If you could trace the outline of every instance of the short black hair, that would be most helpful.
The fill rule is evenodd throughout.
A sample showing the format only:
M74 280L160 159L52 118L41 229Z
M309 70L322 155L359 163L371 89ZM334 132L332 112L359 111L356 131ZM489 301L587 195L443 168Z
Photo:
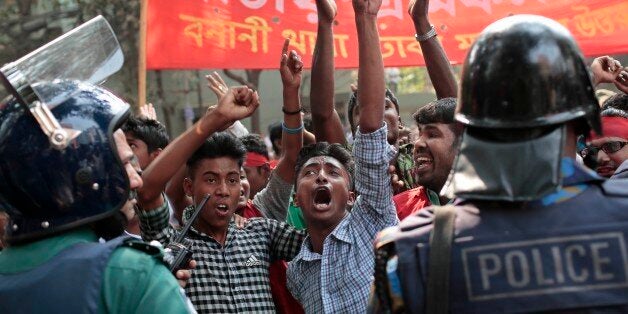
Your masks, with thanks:
M304 164L313 157L324 156L332 157L340 162L348 173L350 178L350 183L349 190L353 190L354 182L354 170L355 166L352 154L345 146L337 143L330 144L327 142L319 142L303 147L300 151L296 161L295 172L298 179L298 175Z
M167 146L170 140L165 127L159 122L155 120L143 117L130 116L128 120L123 124L121 128L124 133L129 133L146 144L148 152L150 153L158 149L162 149Z
M238 166L242 167L246 153L247 152L245 147L239 139L230 134L224 132L220 132L214 134L205 141L192 155L187 161L186 165L188 169L188 176L192 178L197 166L203 160L224 157L228 157L237 160Z
M248 152L252 152L259 153L269 159L269 155L268 150L264 141L262 137L257 134L252 133L242 136L239 138L245 147Z
M353 121L353 117L352 114L354 110L357 105L358 100L357 95L357 90L352 92L352 93L348 101L347 108L348 106L347 113L347 118L349 122L352 132L355 132L356 127L358 127L354 124L358 122ZM398 115L400 114L398 100L392 92L386 87L385 94L385 98L391 101L395 107Z
M628 94L621 93L613 95L605 100L602 106L602 111L603 111L609 108L613 108L626 112L628 112Z
M437 123L449 124L451 129L455 135L460 135L462 132L462 125L456 122L454 118L457 101L456 98L448 97L449 98L444 98L433 101L420 108L414 113L413 117L417 125Z
M277 156L281 153L279 148L275 144L275 140L279 139L280 140L281 140L282 134L282 127L280 122L274 122L268 126L268 131L270 140L274 151Z

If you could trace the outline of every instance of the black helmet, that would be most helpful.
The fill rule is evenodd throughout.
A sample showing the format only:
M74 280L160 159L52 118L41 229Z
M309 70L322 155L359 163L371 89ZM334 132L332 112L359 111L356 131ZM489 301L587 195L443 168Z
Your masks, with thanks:
M460 98L456 112L456 120L468 126L483 128L529 128L549 126L584 117L591 128L600 134L599 107L588 71L581 53L569 31L557 22L540 16L528 15L515 15L493 23L483 31L469 51L462 71Z
M53 115L64 128L80 132L64 148L54 147L49 137L44 134L37 120L12 98L0 103L0 208L8 212L12 222L7 228L9 242L31 241L55 233L96 221L113 215L129 198L130 186L128 177L119 157L112 133L128 118L130 106L119 98L100 87L74 81L43 83L37 87L39 91L47 91L53 94L72 93L71 97L50 108Z

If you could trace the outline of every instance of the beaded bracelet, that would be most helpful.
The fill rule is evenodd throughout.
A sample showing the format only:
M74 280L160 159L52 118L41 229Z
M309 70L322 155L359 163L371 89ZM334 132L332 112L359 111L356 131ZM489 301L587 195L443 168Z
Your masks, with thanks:
M286 123L282 122L282 130L288 134L298 134L303 130L304 126L303 122L298 128L289 128L284 124Z
M436 36L437 34L435 29L433 25L430 25L430 30L424 34L418 35L420 34L415 34L415 39L419 42L427 41L429 39Z

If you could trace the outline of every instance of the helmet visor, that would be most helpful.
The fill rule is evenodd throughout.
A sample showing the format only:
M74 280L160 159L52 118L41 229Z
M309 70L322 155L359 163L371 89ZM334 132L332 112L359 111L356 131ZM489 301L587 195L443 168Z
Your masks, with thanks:
M70 98L76 90L70 89L50 89L41 87L43 82L53 82L58 80L87 82L96 85L100 84L108 77L120 69L124 60L123 53L112 29L108 23L102 16L98 16L43 46L14 62L5 65L0 70L11 86L6 86L17 92L21 90L25 84L30 85L39 100L50 107L54 106Z

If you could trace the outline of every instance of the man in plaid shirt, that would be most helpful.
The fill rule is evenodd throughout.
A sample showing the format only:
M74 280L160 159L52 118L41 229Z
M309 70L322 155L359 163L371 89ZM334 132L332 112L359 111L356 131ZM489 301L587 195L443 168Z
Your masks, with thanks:
M184 190L197 203L207 194L211 195L186 238L186 242L198 264L186 288L187 293L198 312L215 313L271 312L275 310L269 283L269 264L277 259L290 260L298 253L305 233L275 220L251 218L244 229L236 228L232 218L238 205L240 193L240 171L246 151L241 142L227 134L215 132L225 129L229 125L252 114L259 104L258 94L245 87L228 89L215 108L209 112L192 128L173 141L143 173L149 189L139 190L139 206L145 210L138 210L142 234L145 240L158 240L166 246L176 233L168 224L168 206L159 192L187 159L188 177L184 182ZM288 127L296 128L295 124L300 124L300 114L285 118L284 122ZM289 135L299 142L301 134Z
M360 63L358 85L358 100L362 107L359 124L353 149L355 161L355 178L356 190L359 196L355 199L352 189L352 176L353 162L350 154L340 144L319 143L302 149L297 162L296 204L301 207L308 229L308 234L299 254L288 266L288 288L303 305L306 313L365 313L374 268L374 253L372 245L376 233L383 228L394 225L398 222L392 196L388 166L395 153L387 142L387 128L383 120L385 100L384 70L377 31L376 20L381 0L353 0L358 35Z

